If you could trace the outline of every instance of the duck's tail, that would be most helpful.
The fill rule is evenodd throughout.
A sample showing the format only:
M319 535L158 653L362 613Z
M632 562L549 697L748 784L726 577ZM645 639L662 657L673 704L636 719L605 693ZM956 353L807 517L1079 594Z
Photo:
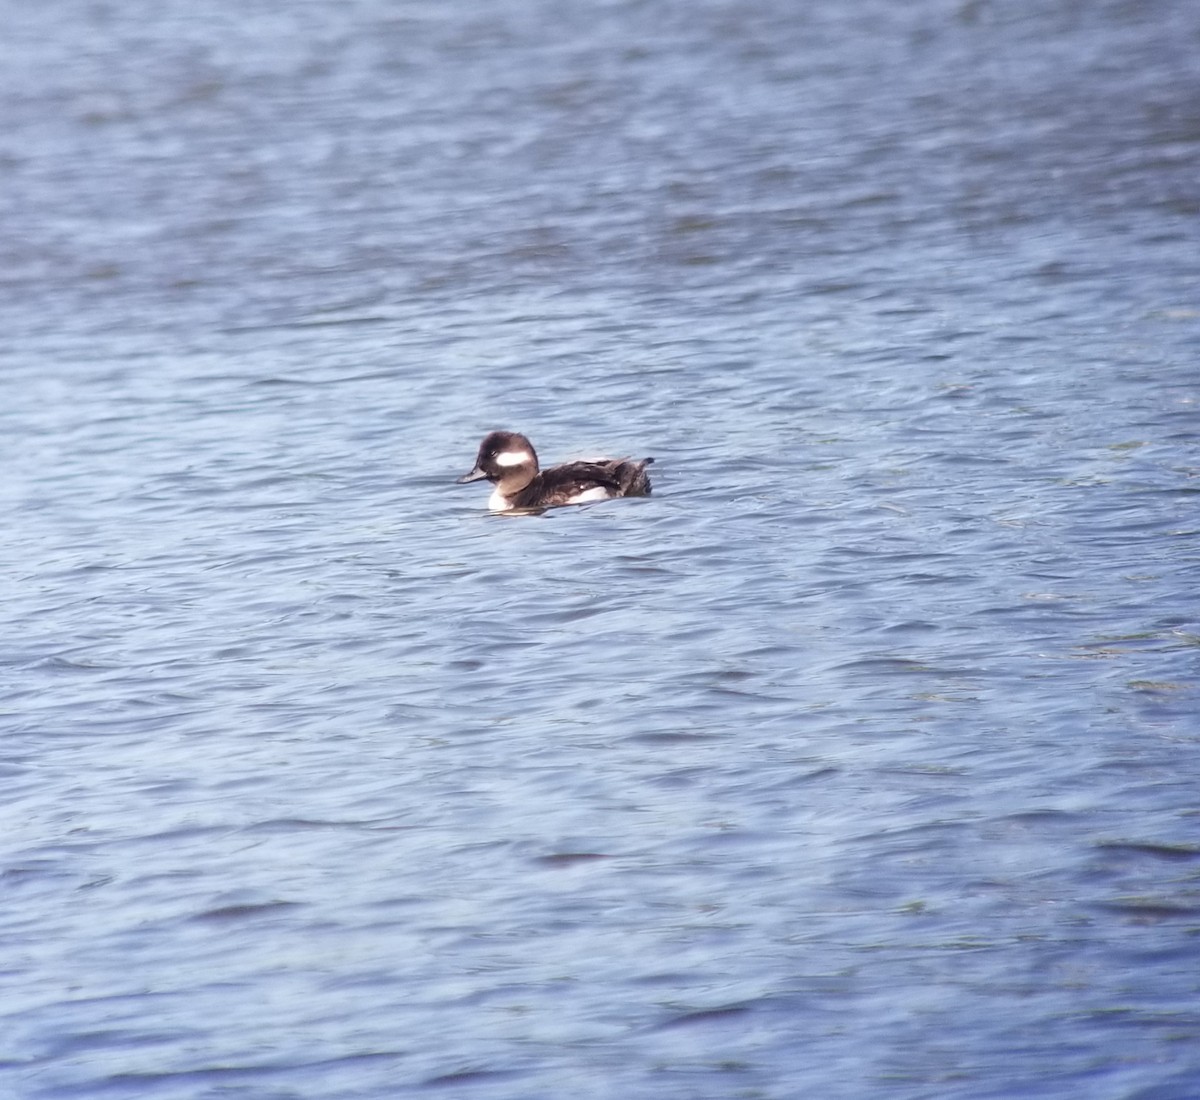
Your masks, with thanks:
M614 471L618 477L623 496L647 496L651 494L651 483L645 468L655 461L653 457L648 457L639 461L631 460L623 460Z

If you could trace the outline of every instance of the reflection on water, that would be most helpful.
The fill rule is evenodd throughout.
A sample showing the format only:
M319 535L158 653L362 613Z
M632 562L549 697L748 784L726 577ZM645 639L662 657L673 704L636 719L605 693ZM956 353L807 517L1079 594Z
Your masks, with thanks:
M981 4L638 4L403 7L365 1L221 10L7 6L0 72L5 270L0 353L5 441L3 810L6 968L0 1079L14 1097L398 1097L434 1091L493 1097L1189 1097L1195 1095L1196 757L1196 331L1195 128L1187 95L1198 16L1115 3L1007 11ZM496 522L452 483L486 430L528 430L547 454L655 453L655 496Z

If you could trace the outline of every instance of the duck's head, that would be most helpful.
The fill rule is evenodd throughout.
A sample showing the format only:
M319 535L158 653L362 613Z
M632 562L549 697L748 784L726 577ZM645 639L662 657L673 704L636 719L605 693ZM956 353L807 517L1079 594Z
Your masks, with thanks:
M537 475L539 467L536 453L528 438L519 433L507 431L492 431L481 443L474 468L468 473L457 479L458 483L466 483L486 479L497 485L503 484L509 492L518 491L530 482Z

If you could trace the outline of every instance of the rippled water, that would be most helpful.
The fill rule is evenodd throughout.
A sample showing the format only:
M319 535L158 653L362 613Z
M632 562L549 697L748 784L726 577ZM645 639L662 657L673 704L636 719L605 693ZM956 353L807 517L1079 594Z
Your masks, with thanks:
M1200 10L1186 4L921 2L403 3L24 5L3 3L0 372L4 481L0 862L0 1090L16 1098L724 1097L1029 1097L1182 1100L1200 1095L1200 857L1197 580L1200 123L1193 96ZM655 496L516 519L485 514L486 488L454 485L487 428L526 430L547 460L594 452L655 454Z

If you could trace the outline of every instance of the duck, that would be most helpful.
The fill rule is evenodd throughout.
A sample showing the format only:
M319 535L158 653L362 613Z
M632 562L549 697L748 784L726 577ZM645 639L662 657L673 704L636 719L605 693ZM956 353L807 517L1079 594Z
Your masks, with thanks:
M492 512L520 511L540 511L553 507L581 504L617 498L651 495L651 484L645 468L655 459L603 458L566 462L541 471L535 448L525 435L515 431L497 430L489 433L480 444L474 468L456 481L461 484L486 479L494 486L487 505Z

